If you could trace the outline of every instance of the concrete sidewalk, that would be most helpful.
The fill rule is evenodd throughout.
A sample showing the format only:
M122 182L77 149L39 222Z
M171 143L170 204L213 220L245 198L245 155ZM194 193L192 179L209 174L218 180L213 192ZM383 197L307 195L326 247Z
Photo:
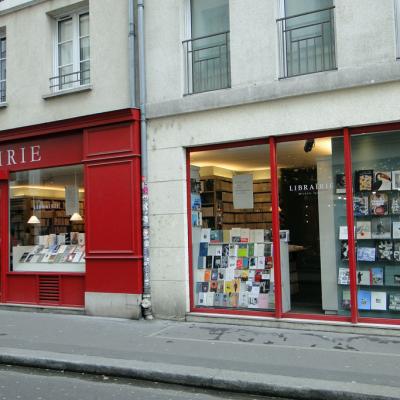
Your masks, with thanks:
M70 315L0 310L0 363L120 376L257 394L272 395L298 399L400 399L400 337L320 332L309 330L298 330L157 320L153 321L138 321Z

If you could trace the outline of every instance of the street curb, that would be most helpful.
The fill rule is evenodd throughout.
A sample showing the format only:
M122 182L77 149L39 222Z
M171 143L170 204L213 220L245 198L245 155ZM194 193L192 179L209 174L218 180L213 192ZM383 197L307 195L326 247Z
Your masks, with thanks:
M14 354L0 354L0 364L72 372L111 376L171 384L176 384L194 387L231 392L304 400L400 400L400 391L398 396L375 394L363 393L350 390L337 390L330 388L318 388L306 384L312 380L301 379L305 384L291 386L287 384L267 382L273 375L245 373L237 371L230 371L224 374L224 371L198 367L192 367L169 364L159 364L137 361L109 359L89 356L74 356L60 353L58 358L45 356L37 357ZM275 379L289 382L294 378L280 376ZM320 386L332 386L332 382L320 381ZM104 363L83 361L88 359L101 360ZM337 382L338 385L345 386L350 384ZM108 365L103 360L109 360ZM24 351L16 348L17 352Z

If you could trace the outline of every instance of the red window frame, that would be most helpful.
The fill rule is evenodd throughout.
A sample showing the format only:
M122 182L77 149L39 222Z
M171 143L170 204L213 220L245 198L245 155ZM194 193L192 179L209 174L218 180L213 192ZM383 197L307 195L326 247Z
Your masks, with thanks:
M186 149L187 212L188 234L189 288L190 312L213 314L235 315L282 319L288 318L295 319L338 322L376 324L400 325L400 319L361 317L357 305L356 263L353 207L353 183L351 149L351 136L368 133L379 133L400 131L400 122L386 124L372 125L365 127L358 127L338 129L312 133L305 133L276 136L270 136L264 139L259 139L236 142L193 147ZM190 157L191 153L207 150L213 150L237 147L253 146L259 144L269 144L269 151L271 175L272 233L274 250L275 282L275 311L260 311L225 309L213 309L195 306L193 294L193 269L191 213L190 184ZM311 314L288 312L282 313L282 298L281 283L279 223L279 199L277 165L277 144L287 142L301 140L323 138L326 137L343 137L344 143L344 163L346 187L346 210L348 231L351 311L351 316Z

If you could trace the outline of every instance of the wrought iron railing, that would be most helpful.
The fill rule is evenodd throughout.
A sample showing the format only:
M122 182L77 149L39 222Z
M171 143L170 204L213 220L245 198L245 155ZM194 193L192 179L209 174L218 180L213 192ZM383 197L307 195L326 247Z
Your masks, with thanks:
M335 43L334 18L334 7L330 7L310 12L299 14L277 20L279 41L280 43L280 56L281 78L336 69Z
M190 94L204 92L231 87L230 70L230 44L229 31L221 33L205 36L183 41L183 47L185 60L186 74L186 83L185 94Z
M54 77L50 78L50 88L51 92L55 92L63 90L70 89L84 85L89 84L90 82L90 69L87 70L79 71L61 75Z
M0 81L0 103L5 102L6 100L6 81Z

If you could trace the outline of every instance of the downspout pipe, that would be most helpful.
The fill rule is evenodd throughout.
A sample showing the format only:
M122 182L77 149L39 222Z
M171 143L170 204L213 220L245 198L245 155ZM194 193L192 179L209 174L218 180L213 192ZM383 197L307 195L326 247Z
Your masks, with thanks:
M144 33L144 0L138 0L137 4L138 10L138 48L139 78L139 98L140 116L141 138L141 147L142 201L142 225L143 247L143 294L141 306L143 311L143 315L146 320L153 320L152 309L150 275L150 241L149 218L149 205L148 182L148 163L147 140L146 102L146 85L145 62Z
M129 74L130 96L130 108L137 108L136 99L136 85L135 62L135 6L134 4L135 0L128 0L128 7L129 31L128 35L129 53Z

